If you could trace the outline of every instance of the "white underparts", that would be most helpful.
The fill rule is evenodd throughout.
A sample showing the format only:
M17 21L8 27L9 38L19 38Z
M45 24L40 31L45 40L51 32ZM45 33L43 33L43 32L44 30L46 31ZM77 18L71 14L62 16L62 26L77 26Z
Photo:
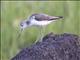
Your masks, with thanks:
M50 20L52 21L47 21L45 20L43 21L31 20L31 24L33 25L44 26L42 25L47 25L52 22L54 21Z

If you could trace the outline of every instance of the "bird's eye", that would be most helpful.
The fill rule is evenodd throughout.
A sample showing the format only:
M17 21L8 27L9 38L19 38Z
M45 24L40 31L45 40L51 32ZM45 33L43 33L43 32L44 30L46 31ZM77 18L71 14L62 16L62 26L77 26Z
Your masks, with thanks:
M25 23L29 25L30 23L30 21L28 21Z

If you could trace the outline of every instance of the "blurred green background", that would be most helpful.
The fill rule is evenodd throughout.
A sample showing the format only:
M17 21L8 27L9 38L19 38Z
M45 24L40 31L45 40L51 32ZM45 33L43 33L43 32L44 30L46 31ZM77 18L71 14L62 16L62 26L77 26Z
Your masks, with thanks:
M7 1L3 1L5 2L1 2L1 60L8 60L17 54L22 48L27 47L34 43L39 32L37 27L31 27L27 29L22 33L21 37L17 40L17 38L19 30L19 24L21 20L27 19L27 16L28 18L31 14L36 13L45 13L49 15L58 16L63 16L64 18L64 19L54 22L53 23L48 25L46 29L45 34L49 33L50 32L57 33L61 34L59 33L70 33L80 35L80 2L78 1L70 1L72 2L68 1L40 1L42 2L38 1L40 2L36 1L22 1L24 2L18 1L13 1L15 2L9 1L11 2Z

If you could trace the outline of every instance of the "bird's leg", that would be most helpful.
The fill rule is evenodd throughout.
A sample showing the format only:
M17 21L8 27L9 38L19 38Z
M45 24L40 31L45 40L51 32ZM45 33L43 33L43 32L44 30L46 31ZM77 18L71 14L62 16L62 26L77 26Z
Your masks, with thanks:
M45 32L45 26L42 26L40 33L40 38L39 42L42 42Z
M42 31L41 27L39 27L39 31L40 31L35 42L36 44L40 39L41 31Z
M35 42L35 43L39 41L40 42L42 42L44 33L45 31L45 27L43 27L41 26L39 30L40 30L39 34L36 41Z

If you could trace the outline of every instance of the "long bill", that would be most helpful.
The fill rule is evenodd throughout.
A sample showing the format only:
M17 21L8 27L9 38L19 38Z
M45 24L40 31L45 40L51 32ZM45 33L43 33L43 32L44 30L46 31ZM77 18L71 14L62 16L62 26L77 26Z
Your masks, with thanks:
M23 29L20 29L20 31L18 33L17 39L15 40L19 40L21 36Z

